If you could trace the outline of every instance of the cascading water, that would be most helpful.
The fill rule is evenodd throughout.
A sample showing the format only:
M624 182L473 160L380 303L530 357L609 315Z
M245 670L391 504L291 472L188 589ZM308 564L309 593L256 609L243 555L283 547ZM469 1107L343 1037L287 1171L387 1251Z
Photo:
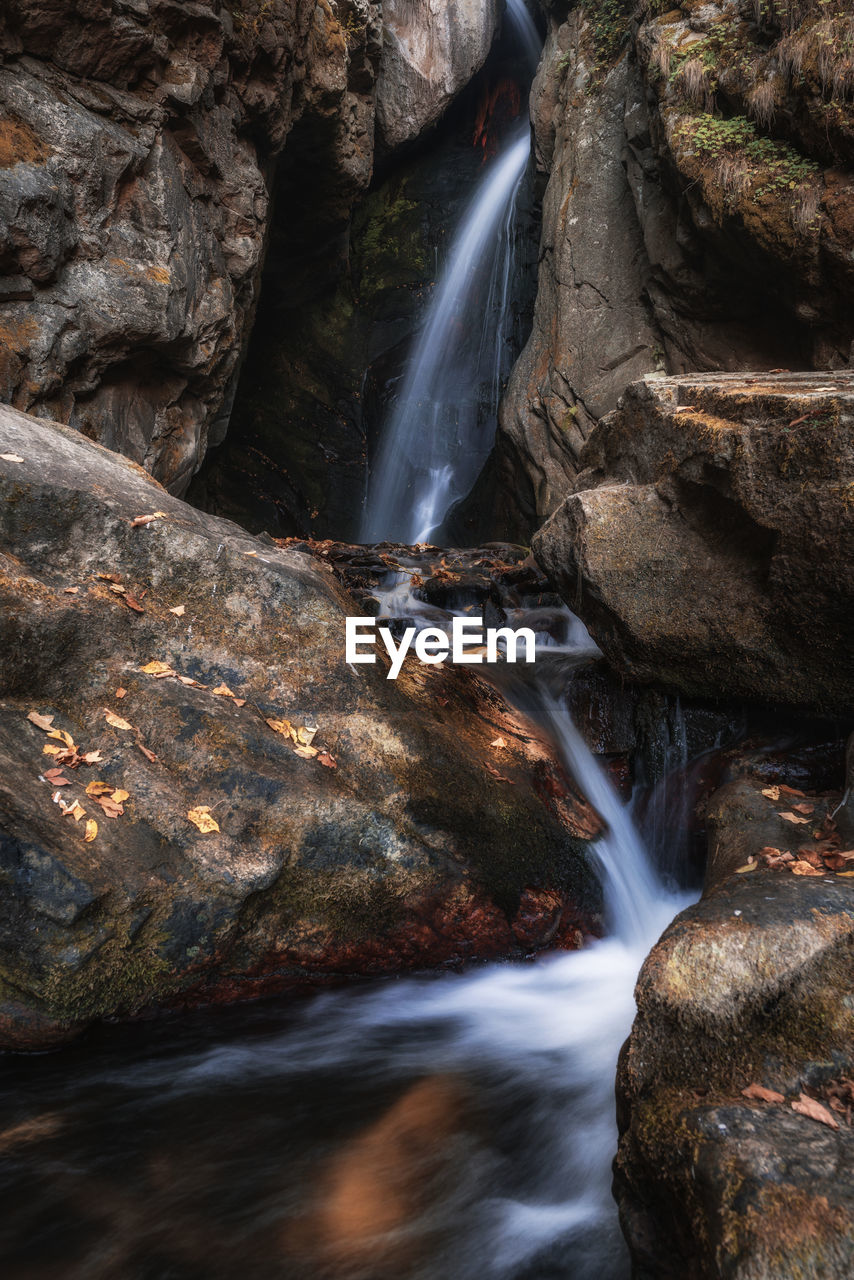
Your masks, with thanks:
M509 366L510 286L513 277L517 197L530 155L530 128L526 119L511 135L504 151L491 162L456 234L388 421L382 427L379 451L372 467L360 539L369 544L386 538L413 544L427 539L454 502L466 495L486 460L493 441L500 395ZM536 68L541 41L523 0L507 0L507 15L531 78Z

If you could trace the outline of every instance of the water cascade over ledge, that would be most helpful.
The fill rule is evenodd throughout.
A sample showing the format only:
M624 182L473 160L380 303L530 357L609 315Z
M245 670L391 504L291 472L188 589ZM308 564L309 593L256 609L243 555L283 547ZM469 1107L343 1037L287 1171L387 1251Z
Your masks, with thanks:
M493 443L499 401L511 359L509 335L513 320L510 305L517 233L516 202L530 155L530 127L526 116L507 138L502 153L487 164L482 181L456 233L388 419L382 427L380 445L372 468L359 540L370 543L385 539L414 543L427 540L453 504L467 494L485 462ZM522 55L528 78L534 78L541 42L523 0L507 0L507 18Z

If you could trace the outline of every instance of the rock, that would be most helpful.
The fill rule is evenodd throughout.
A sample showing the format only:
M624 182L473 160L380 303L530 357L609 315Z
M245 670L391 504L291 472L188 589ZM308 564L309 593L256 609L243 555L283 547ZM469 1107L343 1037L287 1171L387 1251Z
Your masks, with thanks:
M595 63L587 52L592 23L583 8L575 8L561 27L553 23L531 97L538 165L550 173L543 201L538 289L531 335L513 370L502 404L496 450L499 486L510 509L512 534L521 538L555 509L572 484L578 468L578 456L593 422L613 408L626 383L656 368L660 340L643 299L647 271L641 231L621 158L627 95L635 91L627 57L621 58L595 86Z
M491 478L508 513L510 535L524 541L574 486L584 442L593 424L613 408L625 382L650 372L844 368L850 364L854 325L850 303L854 220L850 217L854 144L854 116L841 59L847 15L804 6L774 17L750 4L727 0L719 4L683 4L633 15L629 6L614 5L600 18L581 7L550 6L550 32L532 96L538 170L549 177L544 200L538 298L531 336L510 380L502 406Z
M174 0L132 6L88 5L72 13L48 0L25 4L12 0L0 22L0 204L0 273L14 282L0 300L0 398L20 408L70 425L139 462L174 493L182 494L208 448L225 434L241 355L255 306L262 246L268 225L269 181L273 161L297 120L323 137L327 181L347 208L371 180L374 83L379 60L378 6L361 0L342 0L338 16L327 3L249 0L235 8Z
M669 379L650 377L629 388L620 409L597 425L584 449L576 489L534 538L533 552L571 607L583 618L607 658L630 679L656 682L694 697L748 698L845 716L854 709L850 566L854 552L854 519L848 499L852 461L852 374L696 375Z
M803 1276L846 1277L854 1264L854 1234L851 1229L854 1135L843 1103L854 1066L854 1019L850 999L854 930L854 885L840 876L798 877L787 871L760 870L723 879L671 924L644 964L637 986L638 1017L621 1056L618 1079L619 1152L615 1164L615 1193L636 1276L667 1280L671 1277L796 1280ZM823 1106L835 1129L795 1111L804 1097ZM752 1083L773 1091L782 1101L765 1102L742 1095ZM765 837L762 820L755 827L745 818L757 841Z
M434 5L423 5L414 0L383 0L384 42L377 89L377 117L378 135L385 148L392 150L415 139L438 120L450 103L482 66L492 45L499 24L500 6L497 0L446 0Z
M397 682L387 681L383 665L353 667L344 662L344 617L355 605L316 557L276 547L169 495L139 467L69 429L0 408L0 487L3 493L0 649L0 868L4 904L0 934L0 1045L17 1048L53 1044L97 1018L129 1015L143 1008L232 1000L342 976L393 971L519 951L513 927L531 894L550 889L590 932L600 898L583 856L592 813L573 793L550 749L491 686L458 670L407 664ZM27 718L33 711L101 758L87 765L43 752L67 744ZM299 758L293 741L265 720L316 727L315 758ZM128 794L113 817L85 789L94 780ZM491 773L496 732L505 736L500 778ZM86 814L64 816L58 801L79 803ZM166 664L164 678L141 669L152 662ZM94 818L99 830L87 843L87 823Z

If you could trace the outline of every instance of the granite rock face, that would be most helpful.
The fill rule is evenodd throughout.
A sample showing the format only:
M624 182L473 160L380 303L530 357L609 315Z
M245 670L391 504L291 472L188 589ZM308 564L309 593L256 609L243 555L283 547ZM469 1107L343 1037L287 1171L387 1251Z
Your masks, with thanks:
M492 45L499 24L501 9L498 0L446 0L438 4L424 4L419 0L383 0L384 43L377 87L377 121L379 142L389 151L415 139L439 119L449 104L481 68Z
M159 0L79 6L11 1L0 20L0 273L0 396L8 404L67 424L138 461L173 492L182 493L209 444L225 433L243 344L252 318L268 214L271 165L297 120L313 121L338 200L348 206L369 181L372 165L374 88L381 44L378 5L346 0L337 8L300 1L230 5Z
M492 686L464 672L407 661L397 682L388 681L384 664L351 666L344 659L344 619L355 607L323 560L260 540L169 495L137 465L65 428L4 408L0 410L0 760L0 1045L26 1047L55 1043L98 1017L130 1015L141 1008L239 999L310 982L528 951L549 943L564 907L581 927L594 928L600 895L583 853L599 822L573 790L552 750ZM493 741L499 732L508 744L496 769Z
M661 13L616 3L605 10L550 4L550 31L531 101L538 169L546 177L538 297L531 337L515 369L502 406L494 473L509 522L505 536L524 538L553 512L573 485L591 426L613 408L626 383L649 372L846 368L850 363L854 324L851 283L854 112L845 53L850 12L844 3L756 6L744 0L714 4L683 3Z
M854 519L850 502L854 456L854 380L849 372L819 375L687 375L681 378L650 377L629 388L619 409L596 426L581 454L576 488L534 538L534 553L572 608L582 616L608 659L632 680L655 681L695 697L740 697L848 716L854 708L851 566L854 556Z
M709 804L709 870L702 900L676 918L648 957L637 982L637 1019L621 1056L617 1085L620 1138L614 1185L624 1231L633 1256L633 1274L641 1279L798 1280L804 1276L847 1277L854 1264L854 1236L851 1225L854 1137L850 1114L854 1096L854 1026L851 999L854 892L851 879L829 872L814 841L829 831L825 814L838 803L840 793L796 795L748 773L723 787ZM757 855L770 840L784 851L797 851L799 875L784 864L770 870ZM799 803L812 813L802 824L786 822L779 815Z

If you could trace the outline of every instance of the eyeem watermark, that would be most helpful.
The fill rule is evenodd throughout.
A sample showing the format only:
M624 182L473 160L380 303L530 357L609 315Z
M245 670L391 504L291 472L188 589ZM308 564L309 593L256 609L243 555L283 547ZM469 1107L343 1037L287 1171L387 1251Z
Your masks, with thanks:
M351 663L375 663L377 640L381 640L392 662L386 678L395 680L411 647L420 662L431 665L439 664L449 659L458 664L496 663L500 660L516 663L520 645L524 647L524 662L535 662L536 636L531 628L483 628L483 618L454 617L450 637L442 628L428 627L419 630L413 626L406 628L398 643L387 626L378 626L374 617L347 617L346 622L346 662Z

